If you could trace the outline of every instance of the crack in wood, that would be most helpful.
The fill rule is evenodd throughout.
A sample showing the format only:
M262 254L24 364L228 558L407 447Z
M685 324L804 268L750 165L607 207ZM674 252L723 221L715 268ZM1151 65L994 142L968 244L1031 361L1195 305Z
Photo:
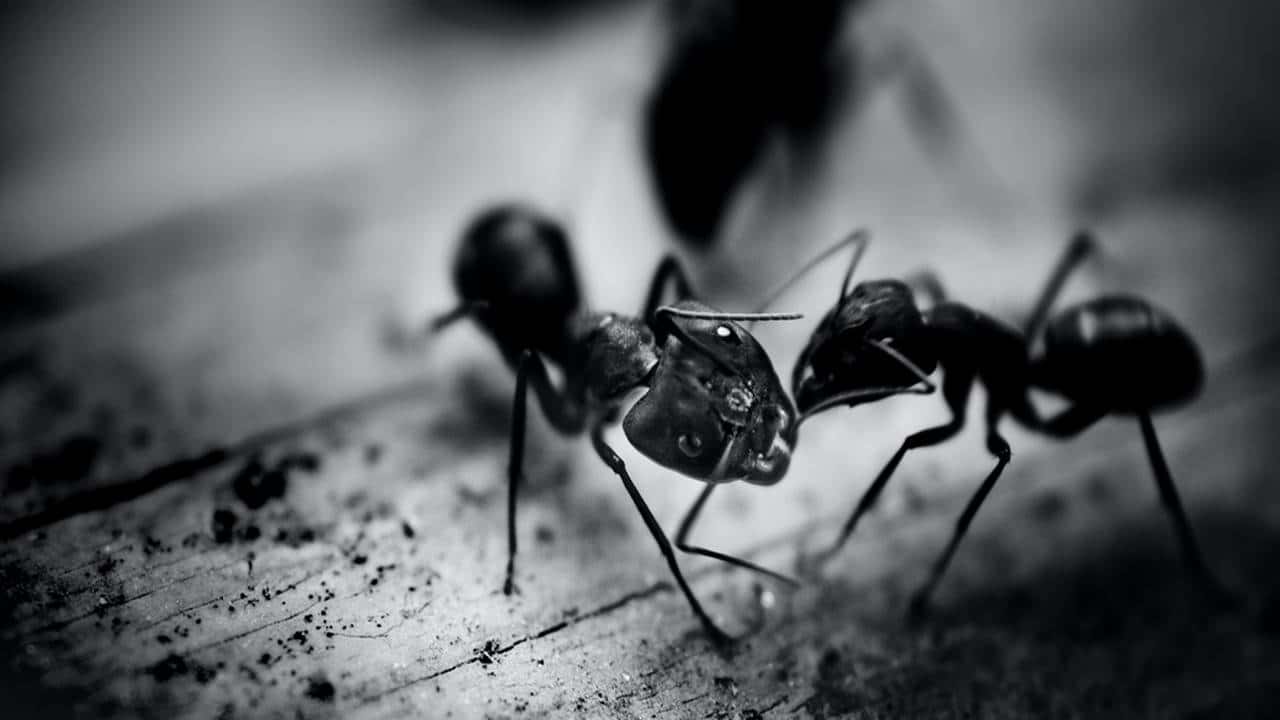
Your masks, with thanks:
M194 655L244 638L274 626L282 624L305 614L321 603L321 600L314 600L304 608L291 614L235 634L230 636L188 649L184 653Z
M213 571L221 570L234 564L230 563L216 568L203 570L171 581L162 585L153 587L146 591L126 598L100 603L92 609L70 618L50 623L23 634L24 637L31 637L54 631L65 629L71 625L95 615L100 615L109 610L116 609L161 591L201 576Z
M668 581L660 581L646 588L626 594L616 600L584 613L553 624L536 633L519 638L508 644L493 650L484 650L478 651L470 657L421 677L412 679L360 699L359 706L367 706L419 684L444 676L466 666L480 662L486 658L491 660L533 640L541 639L591 619L597 618L616 611L634 602L638 602L658 594L670 592L674 589Z
M305 418L260 431L229 445L214 447L197 456L182 458L156 466L130 479L111 482L53 501L42 510L0 524L0 541L11 541L31 532L80 515L108 510L173 484L191 479L233 460L316 427L339 421L351 415L369 411L407 399L425 397L437 390L439 384L430 380L413 380L329 407Z

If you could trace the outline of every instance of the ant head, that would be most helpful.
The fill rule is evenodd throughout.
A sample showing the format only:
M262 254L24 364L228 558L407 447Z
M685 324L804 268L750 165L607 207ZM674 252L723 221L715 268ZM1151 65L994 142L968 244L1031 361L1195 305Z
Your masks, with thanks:
M579 382L592 402L601 405L612 405L620 402L627 393L644 384L659 363L656 343L652 330L641 320L610 313L590 313L576 316L570 328L570 345L584 349L567 373L570 382Z
M763 348L751 334L735 322L721 319L668 316L671 324L659 362L650 381L650 391L638 401L624 419L623 429L631 444L656 463L690 476L716 483L740 480L766 485L776 483L786 474L796 437L796 412ZM687 300L676 307L715 316L709 307Z
M838 395L873 388L905 388L917 383L918 377L890 354L876 345L889 346L928 373L937 366L923 341L924 320L908 285L898 280L878 280L859 283L824 317L799 358L793 374L792 387L800 411L806 414L816 406ZM884 396L866 395L845 404L873 401Z
M543 346L547 334L558 335L565 318L577 310L580 302L579 288L565 229L554 219L528 206L511 203L490 207L474 219L464 232L453 268L453 281L463 303L482 303L486 308L475 313L476 317L500 343L507 342L518 349Z

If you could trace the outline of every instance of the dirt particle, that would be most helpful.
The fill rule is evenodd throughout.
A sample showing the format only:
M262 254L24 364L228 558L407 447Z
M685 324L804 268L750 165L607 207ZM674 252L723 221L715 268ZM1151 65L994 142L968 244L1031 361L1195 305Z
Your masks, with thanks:
M268 469L256 455L247 461L236 474L232 481L232 487L238 499L249 509L259 509L272 499L283 497L287 487L286 464Z
M738 687L735 681L732 677L724 676L714 677L713 682L717 690L730 693L735 696L738 694Z
M306 693L307 697L318 701L327 703L332 702L335 696L335 687L324 675L317 675L309 678Z
M224 544L231 542L234 529L238 522L238 518L235 513L228 509L224 508L218 508L213 512L212 521L212 530L215 543Z
M151 675L157 682L165 682L178 676L185 675L190 671L186 661L181 655L171 654L165 658L146 669L147 674Z
M415 537L415 532L412 526L406 521L402 521L401 525L401 529L403 534L406 539L411 539Z

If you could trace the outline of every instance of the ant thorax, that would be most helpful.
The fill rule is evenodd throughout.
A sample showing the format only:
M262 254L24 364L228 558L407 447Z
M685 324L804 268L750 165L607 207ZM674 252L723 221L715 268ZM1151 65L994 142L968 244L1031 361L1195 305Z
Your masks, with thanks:
M678 319L680 333L667 336L648 391L623 419L623 430L634 447L659 464L692 477L716 483L744 480L758 484L771 484L781 479L788 468L791 450L795 442L796 412L762 348L748 331L729 321Z
M610 313L584 313L573 316L567 327L567 343L570 349L565 368L566 380L588 406L603 410L618 406L629 392L644 385L659 363L658 350L652 330L641 319Z

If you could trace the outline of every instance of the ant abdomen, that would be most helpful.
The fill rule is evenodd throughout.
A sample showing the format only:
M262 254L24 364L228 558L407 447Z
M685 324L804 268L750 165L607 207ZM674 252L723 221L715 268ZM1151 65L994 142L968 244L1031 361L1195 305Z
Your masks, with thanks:
M465 230L453 267L453 281L462 303L473 305L472 314L499 346L509 363L514 363L523 349L538 349L557 361L564 361L564 337L567 320L580 308L580 292L566 231L555 219L526 205L512 203L495 206L483 212Z
M1036 385L1059 393L1079 404L1122 412L1137 412L1180 404L1194 397L1203 385L1204 369L1199 350L1190 335L1166 312L1139 298L1114 294L1070 307L1056 316L1046 327L1044 350L1035 367Z

